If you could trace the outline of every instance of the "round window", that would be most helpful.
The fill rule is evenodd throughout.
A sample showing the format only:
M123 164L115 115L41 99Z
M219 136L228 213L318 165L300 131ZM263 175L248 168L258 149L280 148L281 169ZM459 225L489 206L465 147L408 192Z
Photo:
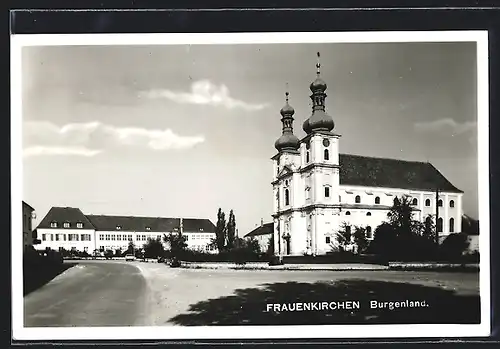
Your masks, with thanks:
M323 141L323 145L326 147L328 147L330 145L330 141L328 139L324 139Z

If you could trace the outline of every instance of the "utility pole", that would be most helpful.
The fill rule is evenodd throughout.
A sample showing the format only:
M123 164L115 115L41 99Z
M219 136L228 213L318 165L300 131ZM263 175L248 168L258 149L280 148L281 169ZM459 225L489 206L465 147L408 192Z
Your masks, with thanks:
M279 261L281 265L282 259L282 251L281 246L280 227L280 191L279 182L278 180L277 197L277 232L278 244L279 252L278 250L279 256Z
M438 225L439 217L439 187L437 187L436 190L436 198L435 202L436 208L436 223L435 228L436 232L435 241L437 246L439 243L439 223Z

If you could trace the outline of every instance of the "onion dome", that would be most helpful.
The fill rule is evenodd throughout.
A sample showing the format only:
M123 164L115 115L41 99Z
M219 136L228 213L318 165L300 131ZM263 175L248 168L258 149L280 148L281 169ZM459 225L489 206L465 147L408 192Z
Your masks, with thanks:
M317 78L311 83L310 87L312 94L310 97L313 103L312 114L303 124L303 130L308 134L314 131L332 131L335 125L332 117L327 114L325 110L325 100L327 96L325 92L327 87L326 83L320 78L320 66L319 59L320 55L318 51L317 56L318 56L317 71Z
M295 112L293 107L290 106L288 102L288 97L289 93L286 91L286 103L284 107L280 111L282 118L283 128L281 137L275 142L275 148L280 152L288 150L291 151L296 151L299 147L299 140L293 133L293 116Z

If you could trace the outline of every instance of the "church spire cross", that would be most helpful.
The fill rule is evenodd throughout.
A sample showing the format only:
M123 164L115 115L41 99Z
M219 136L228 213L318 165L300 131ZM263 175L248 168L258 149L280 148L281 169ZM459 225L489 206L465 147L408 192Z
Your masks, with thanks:
M320 69L321 65L320 60L320 52L317 52L317 62L316 66L317 70L317 75L319 78L320 74Z

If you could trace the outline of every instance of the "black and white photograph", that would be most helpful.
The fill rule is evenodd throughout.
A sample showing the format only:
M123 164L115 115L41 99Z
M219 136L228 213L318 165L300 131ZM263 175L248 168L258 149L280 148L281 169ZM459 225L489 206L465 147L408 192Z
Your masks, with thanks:
M280 33L210 34L12 35L12 305L14 338L23 339L56 339L343 338L477 336L490 334L488 140L488 35L482 31L436 32Z

